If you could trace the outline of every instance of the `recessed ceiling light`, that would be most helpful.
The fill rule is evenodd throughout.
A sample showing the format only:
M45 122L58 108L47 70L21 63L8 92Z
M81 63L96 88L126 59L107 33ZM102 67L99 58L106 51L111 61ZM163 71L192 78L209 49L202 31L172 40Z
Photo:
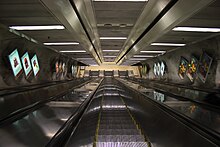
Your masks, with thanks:
M50 25L46 26L10 26L9 28L17 30L60 30L65 29L65 27L61 25Z
M90 66L99 66L96 64L90 64Z
M83 50L63 50L65 51L61 51L59 52L68 53L83 53L87 51Z
M119 52L121 50L101 50L104 52Z
M152 46L185 46L187 44L179 43L151 43Z
M129 60L137 61L146 60L146 58L130 58Z
M77 58L77 60L95 60L92 58Z
M135 55L132 57L145 58L151 58L156 56L144 55Z
M139 51L142 53L165 53L167 51Z
M126 37L100 37L100 40L126 40L128 38Z
M110 56L103 56L106 58L113 58L117 56L112 56L108 55Z
M52 42L50 43L44 43L44 45L78 45L80 43L76 42L53 42L55 43Z
M196 27L176 27L172 30L175 31L182 31L197 32L220 32L220 28L210 28Z
M120 1L118 2L123 1L127 1L140 2L144 2L149 0L92 0L95 1L108 1L115 2Z

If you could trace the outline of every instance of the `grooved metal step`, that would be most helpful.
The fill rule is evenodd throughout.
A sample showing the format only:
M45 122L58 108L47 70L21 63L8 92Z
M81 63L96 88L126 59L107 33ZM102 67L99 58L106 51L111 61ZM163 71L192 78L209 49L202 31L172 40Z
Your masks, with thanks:
M96 147L148 147L148 144L145 142L97 142Z

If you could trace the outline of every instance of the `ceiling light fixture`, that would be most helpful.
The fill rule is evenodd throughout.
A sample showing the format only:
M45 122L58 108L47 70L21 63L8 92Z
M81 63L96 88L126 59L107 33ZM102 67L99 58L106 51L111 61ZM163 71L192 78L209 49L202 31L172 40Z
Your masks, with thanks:
M60 30L65 29L65 27L61 25L50 25L46 26L10 26L9 28L17 30Z
M49 43L42 43L45 45L78 45L80 43L76 42L56 42L52 43L53 42Z
M147 50L149 51L139 51L142 53L166 53L166 51L151 51Z
M87 51L83 50L63 50L65 51L61 51L59 52L68 53L85 53Z
M77 58L77 60L95 60L92 58Z
M103 56L106 58L113 58L117 56L115 56Z
M137 61L146 60L146 58L130 58L129 60L133 61Z
M100 37L100 40L126 40L128 38L126 37Z
M126 1L139 2L145 2L149 0L92 0L95 1L107 1L114 2L118 2L122 1L122 2Z
M119 52L121 50L101 50L104 52Z
M176 27L171 30L176 31L184 31L188 32L186 31L191 32L211 32L215 33L220 32L220 28L210 28L196 27Z
M152 46L185 46L187 44L179 43L151 43Z
M99 66L96 64L90 64L90 66Z
M151 58L156 56L144 55L135 55L132 57L145 58Z

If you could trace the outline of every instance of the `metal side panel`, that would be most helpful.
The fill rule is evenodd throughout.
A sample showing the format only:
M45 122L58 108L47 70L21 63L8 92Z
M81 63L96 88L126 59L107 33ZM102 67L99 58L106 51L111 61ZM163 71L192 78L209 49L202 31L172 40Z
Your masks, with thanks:
M72 33L73 37L79 39L80 43L87 52L91 53L98 63L100 63L100 61L96 53L94 48L89 39L79 19L71 4L69 0L61 0L63 1L57 0L53 0L53 2L52 2L49 0L41 0L41 1L50 12L66 27L66 29Z

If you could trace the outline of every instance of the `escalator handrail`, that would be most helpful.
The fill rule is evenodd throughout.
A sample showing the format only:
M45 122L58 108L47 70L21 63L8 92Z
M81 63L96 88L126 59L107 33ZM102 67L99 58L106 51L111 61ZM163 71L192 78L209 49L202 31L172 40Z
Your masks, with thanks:
M45 99L34 103L17 110L0 119L0 127L1 127L15 121L16 120L17 120L22 117L35 110L43 105L48 102L54 100L63 96L67 94L72 90L78 87L80 87L87 83L91 82L93 80L91 79L87 81L75 86L70 89L69 89L66 91L58 95L50 97L51 98L45 98Z
M209 89L205 88L207 89L203 89L193 86L186 86L182 84L176 83L170 83L163 81L161 81L162 82L164 83L160 83L160 81L159 81L155 80L151 80L143 79L143 78L140 80L144 81L142 80L149 82L153 82L153 83L166 85L178 87L186 89L199 91L203 92L210 93L210 92L218 94L220 93L219 90L220 89ZM137 83L138 82L139 82L137 78L127 78L130 79L133 81L135 81L132 79L135 79Z
M103 80L102 78L102 80L90 96L90 97L85 100L77 109L68 119L57 132L48 143L46 146L46 147L63 146L66 144L70 136L74 133L76 129L78 124L83 117L92 100Z
M126 85L120 81L124 86L136 92L137 92L145 97L147 97L147 99L145 98L144 100L151 102L152 104L160 109L167 114L176 119L182 123L195 131L201 135L207 138L213 142L214 143L218 145L220 144L220 134L214 130L211 129L206 127L198 122L197 122L191 118L186 116L185 115L180 113L181 112L175 111L175 110L171 108L166 105L162 104L155 100L148 97L149 96L141 92Z
M212 105L208 103L203 102L196 100L185 97L180 95L174 94L170 92L168 92L162 89L153 87L151 86L147 86L151 88L151 89L155 89L154 90L162 93L168 96L178 99L183 99L189 101L198 105L203 106L207 108L216 112L220 113L220 107L216 105ZM144 87L146 88L146 86L142 83L137 83Z
M46 87L48 87L56 85L63 84L71 82L74 82L75 80L74 78L73 80L61 81L57 82L59 81L55 82L50 82L50 84L45 83L43 84L26 85L21 87L17 87L6 89L5 90L11 90L16 89L16 91L12 91L1 94L0 93L0 97L6 96L8 95L20 93L32 90L39 89ZM4 90L0 90L0 92L3 91L4 91ZM33 87L36 86L38 87ZM20 90L17 90L18 89Z

